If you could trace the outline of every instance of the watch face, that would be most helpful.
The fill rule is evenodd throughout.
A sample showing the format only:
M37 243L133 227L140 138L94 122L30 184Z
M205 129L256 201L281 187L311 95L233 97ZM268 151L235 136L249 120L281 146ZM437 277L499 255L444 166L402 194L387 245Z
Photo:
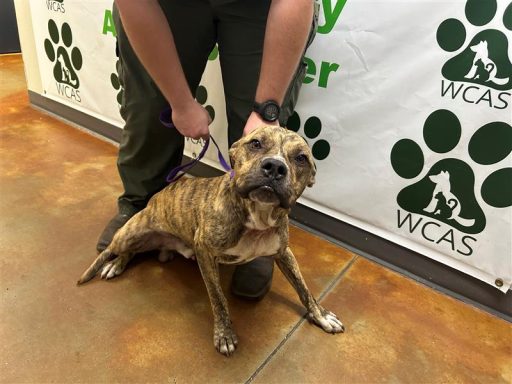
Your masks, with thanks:
M272 122L277 120L279 116L279 106L275 104L267 104L264 109L264 117L267 121L271 121Z

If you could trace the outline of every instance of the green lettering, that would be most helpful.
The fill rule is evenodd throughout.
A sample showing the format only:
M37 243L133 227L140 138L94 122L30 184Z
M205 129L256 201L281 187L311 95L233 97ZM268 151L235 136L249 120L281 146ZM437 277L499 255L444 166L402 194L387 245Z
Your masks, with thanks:
M332 10L331 4L331 0L322 0L322 6L324 15L325 23L324 25L318 27L317 32L323 34L328 34L332 30L336 23L347 1L348 0L337 0L335 7Z
M312 83L315 79L316 73L316 66L313 60L310 59L306 57L304 57L304 61L306 62L307 66L306 71L306 75L304 78L303 83L306 84Z
M111 10L107 9L106 11L105 9L103 28L103 32L101 32L105 35L110 32L115 38L117 36L115 28L115 26Z
M318 86L321 87L326 88L327 86L329 76L331 72L335 72L339 68L339 64L326 62L322 61L321 66L319 79Z

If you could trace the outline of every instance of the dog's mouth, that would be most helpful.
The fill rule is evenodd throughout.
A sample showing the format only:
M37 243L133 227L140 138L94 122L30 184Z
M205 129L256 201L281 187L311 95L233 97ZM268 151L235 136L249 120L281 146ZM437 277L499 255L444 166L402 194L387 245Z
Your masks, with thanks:
M263 204L275 206L280 205L280 200L274 189L270 186L264 185L254 188L256 189L251 190L248 194L249 199L255 202L261 203Z
M276 207L279 206L285 209L290 208L290 194L280 185L272 185L272 183L254 183L256 184L246 185L239 190L240 195L244 198L248 198L252 201L258 203Z

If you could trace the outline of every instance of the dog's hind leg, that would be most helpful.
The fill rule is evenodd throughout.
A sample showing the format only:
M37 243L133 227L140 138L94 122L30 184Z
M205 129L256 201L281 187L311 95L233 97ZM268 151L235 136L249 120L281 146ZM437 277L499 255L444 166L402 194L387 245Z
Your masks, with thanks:
M133 257L135 253L147 250L148 246L148 233L152 232L147 230L139 232L136 230L145 227L144 217L140 213L131 218L115 235L110 245L100 254L86 271L82 275L76 284L80 285L94 278L101 269L101 277L109 279L122 273L128 263Z
M102 266L108 261L112 260L115 256L108 248L102 252L95 260L91 265L82 275L78 281L76 285L80 285L85 283L92 279L97 273Z
M471 67L469 72L464 76L467 79L475 79L477 77L477 73L478 67L473 63L472 67Z
M103 261L103 264L97 266L97 273L101 268L101 278L107 280L120 275L125 269L127 265L133 258L135 254L159 248L160 241L158 232L147 229L140 232L130 230L130 224L126 228L124 226L114 238L110 246L107 248L115 257Z
M102 252L88 269L84 273L77 283L82 284L90 280L101 270L101 278L106 279L110 279L119 275L123 272L129 262L136 254L155 249L159 249L166 248L170 250L176 250L187 253L193 253L193 251L188 249L181 240L167 233L163 230L154 226L149 215L144 214L145 211L141 211L130 219L115 235L111 243L104 252Z
M121 274L124 270L129 261L134 257L135 253L128 253L124 254L121 254L111 261L104 264L103 268L101 272L101 279L110 279Z
M435 197L435 194L434 194L430 202L423 210L425 212L430 213L434 213L434 212L436 209L438 201Z

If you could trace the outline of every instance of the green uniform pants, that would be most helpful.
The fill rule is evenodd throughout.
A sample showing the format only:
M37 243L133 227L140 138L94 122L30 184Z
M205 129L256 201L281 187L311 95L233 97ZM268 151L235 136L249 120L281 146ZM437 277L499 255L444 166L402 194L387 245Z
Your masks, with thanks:
M218 44L227 111L229 146L241 137L245 123L252 110L260 71L266 22L271 0L239 0L214 7L206 0L161 0L160 4L172 30L179 57L190 89L195 94L211 51ZM166 186L166 177L170 170L181 163L184 145L184 139L177 130L166 128L159 123L159 113L166 107L167 102L134 53L123 28L116 7L114 7L114 18L117 34L117 49L119 58L118 73L124 92L120 111L125 123L120 146L117 166L125 190L118 200L120 212L133 213L144 208L151 196ZM285 126L294 109L305 72L305 64L301 62L284 101L280 118L281 125ZM312 41L316 30L317 16L316 11L308 44Z

